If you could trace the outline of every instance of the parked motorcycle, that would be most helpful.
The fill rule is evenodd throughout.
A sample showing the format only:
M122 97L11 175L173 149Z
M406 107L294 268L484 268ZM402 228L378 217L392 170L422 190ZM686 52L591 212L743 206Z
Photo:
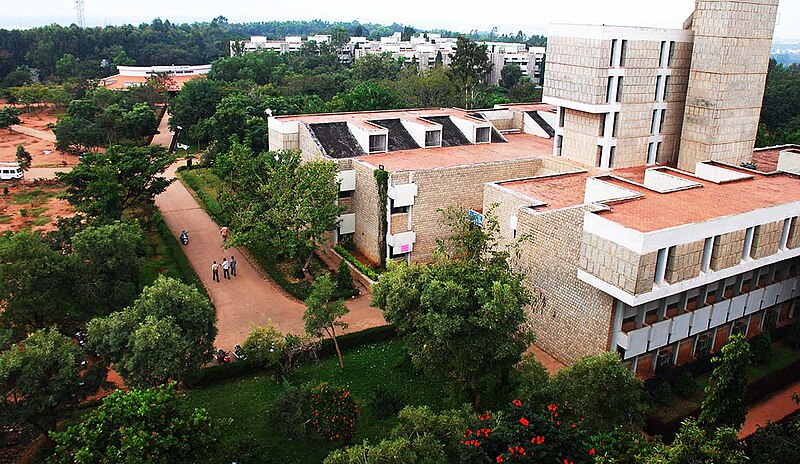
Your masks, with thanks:
M179 237L180 241L184 246L188 245L189 241L188 233L184 230L182 230Z
M220 348L216 351L215 357L216 361L220 364L226 364L231 362L230 357L228 353L224 349Z
M242 361L247 359L247 357L244 352L242 348L239 344L236 344L233 349L233 356L238 360Z

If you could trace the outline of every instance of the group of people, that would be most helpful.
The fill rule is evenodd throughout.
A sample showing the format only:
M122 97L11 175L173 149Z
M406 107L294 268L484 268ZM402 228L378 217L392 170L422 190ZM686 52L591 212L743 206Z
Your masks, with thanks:
M212 273L212 279L217 282L220 282L219 272L220 266L223 271L223 279L229 279L233 276L236 276L237 274L236 268L237 262L234 256L231 256L230 261L223 257L222 263L218 264L216 260L214 260L211 267Z

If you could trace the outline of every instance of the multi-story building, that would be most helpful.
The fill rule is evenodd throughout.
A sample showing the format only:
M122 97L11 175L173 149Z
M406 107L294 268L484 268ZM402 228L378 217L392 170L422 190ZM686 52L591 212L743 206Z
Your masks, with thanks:
M383 258L428 261L438 239L447 235L437 211L452 205L467 209L477 224L489 209L499 222L501 243L520 242L511 266L523 274L534 297L529 313L540 348L564 362L605 351L617 352L640 377L649 377L661 367L685 363L719 350L734 332L752 335L795 321L800 293L800 147L790 146L754 150L750 135L758 121L750 116L763 87L770 46L762 46L775 0L765 0L748 6L737 0L700 1L686 29L676 30L588 26L555 26L550 32L544 104L499 105L491 110L429 109L275 117L269 119L270 149L300 149L305 159L325 158L340 163L340 201L347 207L333 241L349 237L362 259L375 262ZM388 171L388 197L385 204L378 193L375 170ZM708 26L716 35L697 37ZM731 136L728 124L733 124L740 135ZM717 135L691 138L710 131ZM706 53L723 57L715 62ZM735 28L725 18L738 20ZM747 50L741 44L759 45Z
M210 64L204 65L181 65L159 66L117 66L118 74L101 79L100 85L106 88L114 90L124 90L131 87L142 85L151 77L157 75L164 75L169 77L172 81L168 90L171 92L176 92L180 90L185 82L194 78L207 74L211 68Z

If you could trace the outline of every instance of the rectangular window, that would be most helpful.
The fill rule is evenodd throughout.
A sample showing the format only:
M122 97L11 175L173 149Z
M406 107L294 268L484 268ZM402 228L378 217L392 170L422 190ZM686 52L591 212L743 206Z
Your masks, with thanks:
M668 45L667 41L662 41L660 45L659 66L660 67L666 67L667 63L667 55Z
M441 131L426 131L425 136L425 147L437 147L441 146Z
M607 89L606 102L611 102L612 98L613 86L613 77L609 75L607 85Z
M718 289L717 287L707 288L707 290L705 302L706 305L712 305L718 301Z
M744 238L743 248L741 256L741 260L744 261L749 260L751 256L751 252L754 235L755 227L751 227L746 229L745 240Z
M627 44L627 40L622 40L621 43L620 57L619 64L620 68L625 66L626 58Z
M668 252L668 248L663 248L658 251L657 260L654 279L655 284L660 286L666 284L664 279L667 265Z
M670 41L669 47L668 64L667 62L668 67L673 67L674 65L674 59L676 42L674 41Z
M387 135L383 134L377 135L369 135L369 152L372 153L378 152L382 152L386 151L387 141Z
M661 100L662 90L663 85L665 76L661 75L657 76L657 77L654 100L655 101L657 102Z
M560 128L564 128L565 119L565 115L566 109L562 106L559 110L559 121L558 123Z
M656 161L657 161L660 155L660 149L662 145L662 143L661 142L657 142L656 145Z
M663 95L662 100L663 101L667 101L669 93L668 91L669 89L670 76L664 76L664 83L662 95Z
M598 145L596 149L596 159L595 166L598 167L602 167L603 146L599 145Z
M651 127L651 131L652 135L657 135L658 133L658 111L660 110L654 109L652 113Z
M703 252L701 260L701 270L706 273L711 272L711 261L714 242L714 237L710 237L705 239Z
M618 76L617 87L617 92L615 101L617 102L621 102L622 98L623 80L624 80L622 76Z
M660 352L657 358L656 367L656 371L667 368L673 365L674 350L670 349L662 349L658 351Z
M660 116L659 133L663 132L664 125L665 121L666 112L666 108L665 108L660 111Z
M390 210L391 214L399 214L408 213L409 211L409 206L403 206L395 207L394 204L394 199L390 199Z
M686 307L686 311L689 312L696 310L699 304L699 296L695 296L687 299Z
M779 250L786 250L787 248L788 240L793 218L788 218L784 220L781 236L779 244Z
M556 138L556 156L560 156L562 155L563 137L562 135L558 135Z
M615 150L616 146L611 146L609 151L608 166L610 169L614 167Z
M627 332L629 332L637 329L636 315L634 315L623 319L622 324L622 331Z
M648 144L647 163L648 164L655 164L656 160L655 147L655 143L651 142Z
M618 122L620 118L620 114L621 113L617 112L613 114L612 133L612 137L617 137Z
M615 67L615 58L617 54L617 49L619 41L618 39L614 39L612 40L611 49L611 54L609 63L609 67Z
M712 342L712 338L710 334L706 334L698 337L695 347L694 357L701 357L707 355L710 351Z
M599 137L603 137L605 133L606 121L606 120L608 116L607 114L603 114L600 118L599 131L598 135Z
M476 130L476 143L490 143L491 130L489 127L477 127Z

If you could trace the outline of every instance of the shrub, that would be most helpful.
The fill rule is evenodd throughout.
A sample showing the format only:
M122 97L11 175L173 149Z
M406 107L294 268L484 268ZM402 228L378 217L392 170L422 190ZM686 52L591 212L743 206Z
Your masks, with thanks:
M786 343L790 346L794 348L800 348L800 323L796 322L791 326L789 333L786 338Z
M514 368L510 374L510 383L515 388L516 397L527 403L534 404L543 404L549 400L549 374L542 364L531 354L525 356Z
M284 336L269 320L266 326L257 326L253 324L250 325L250 332L242 347L244 353L247 357L249 361L259 364L265 367L275 366L280 361L284 342Z
M753 362L757 364L764 364L770 360L772 353L772 335L768 332L764 332L755 337L750 340L751 353Z
M663 405L668 405L674 401L674 393L671 385L667 382L662 382L651 392L651 396L656 403Z
M343 292L350 291L354 290L354 284L352 275L349 267L347 264L346 260L342 259L340 262L337 275L337 286L338 290Z
M673 381L672 386L675 393L682 397L688 397L695 393L698 387L698 385L693 375L689 372L684 371L678 375Z
M372 404L376 417L383 419L394 415L402 409L403 405L402 400L397 392L384 387L379 387L374 392Z
M308 436L311 419L309 412L309 405L311 404L312 392L312 385L304 385L302 386L289 386L267 410L267 414L271 423L279 424L289 438L303 438Z
M333 249L338 253L345 259L356 267L356 268L370 279L374 281L377 281L379 277L379 274L373 270L357 259L340 245L338 245Z
M323 382L312 389L308 414L312 428L320 438L330 440L342 440L349 443L355 432L357 417L360 411L356 402L349 391L343 388L335 387Z
M20 214L23 218L27 218L28 214L28 210L24 208L22 209L20 209Z

